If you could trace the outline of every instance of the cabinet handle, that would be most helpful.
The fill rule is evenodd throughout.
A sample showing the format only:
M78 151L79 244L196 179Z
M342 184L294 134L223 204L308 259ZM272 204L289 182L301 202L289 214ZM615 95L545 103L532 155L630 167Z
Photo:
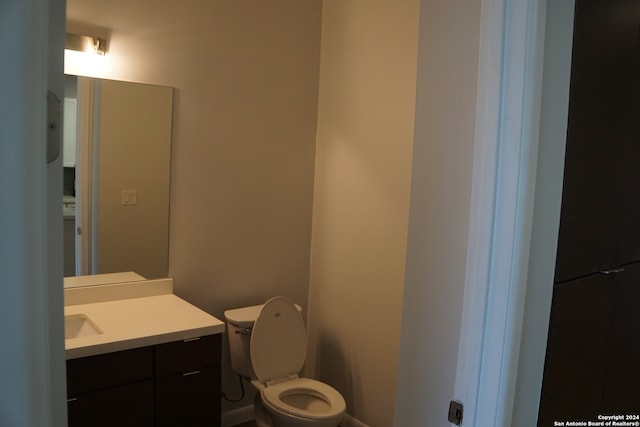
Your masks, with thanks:
M201 339L200 337L194 337L196 338L185 339L182 341L186 343L187 342L197 341Z
M622 267L618 267L620 268L616 268L608 270L600 270L599 273L606 275L611 275L620 273L626 270Z
M68 403L74 402L78 400L78 398L68 398L67 400L67 404Z
M183 377L194 375L196 375L200 373L200 371L196 370L198 371L194 371L186 373L183 374Z

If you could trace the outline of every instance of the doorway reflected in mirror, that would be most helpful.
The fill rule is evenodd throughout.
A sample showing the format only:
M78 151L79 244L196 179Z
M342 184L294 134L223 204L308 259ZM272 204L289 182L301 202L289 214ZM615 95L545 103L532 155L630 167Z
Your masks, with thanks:
M134 271L147 278L167 277L168 267L168 233L170 162L173 91L170 87L66 75L64 147L65 187L63 196L65 276L100 274L125 271Z

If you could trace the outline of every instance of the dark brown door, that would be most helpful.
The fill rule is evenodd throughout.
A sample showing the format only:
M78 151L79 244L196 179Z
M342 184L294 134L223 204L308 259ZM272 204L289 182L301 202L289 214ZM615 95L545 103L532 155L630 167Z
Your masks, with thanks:
M564 183L554 289L538 423L539 427L553 426L555 421L596 421L599 414L634 414L640 412L640 393L637 385L640 380L640 303L640 0L576 0Z

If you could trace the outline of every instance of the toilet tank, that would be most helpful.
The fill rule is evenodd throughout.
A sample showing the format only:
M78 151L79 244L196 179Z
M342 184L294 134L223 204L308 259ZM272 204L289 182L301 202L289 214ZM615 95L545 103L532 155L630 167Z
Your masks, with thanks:
M256 305L242 308L224 311L224 315L227 326L227 331L229 346L231 367L234 372L241 376L256 379L256 376L251 365L250 352L250 332L263 305Z
M261 310L263 305L258 305L234 309L225 311L224 315L227 326L226 330L228 337L231 367L234 372L244 377L248 377L252 379L257 379L251 363L250 350L250 346L251 330ZM302 308L296 304L297 311L302 312Z

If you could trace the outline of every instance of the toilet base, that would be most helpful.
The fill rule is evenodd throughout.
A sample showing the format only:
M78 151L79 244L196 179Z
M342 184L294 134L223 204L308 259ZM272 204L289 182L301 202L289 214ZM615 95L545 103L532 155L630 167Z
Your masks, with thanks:
M343 415L341 415L337 418L313 419L302 418L292 415L286 415L278 411L274 408L270 408L268 403L263 401L263 398L258 394L256 401L259 399L260 411L265 411L266 413L267 420L263 419L260 421L269 423L264 426L273 427L338 427Z
M270 416L267 410L262 401L260 393L258 392L254 400L254 411L256 423L257 427L274 427Z

